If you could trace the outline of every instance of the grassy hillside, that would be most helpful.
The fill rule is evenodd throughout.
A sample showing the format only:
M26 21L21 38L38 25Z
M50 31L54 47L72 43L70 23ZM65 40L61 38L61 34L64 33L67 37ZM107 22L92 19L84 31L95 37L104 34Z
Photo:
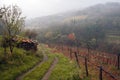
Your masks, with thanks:
M120 7L120 3L107 3L105 4L100 4L93 6L87 8L79 11L75 11L66 13L62 13L61 16L58 14L35 19L36 20L35 23L33 19L33 21L36 25L39 21L39 23L44 23L44 25L48 26L47 28L38 30L38 34L37 38L40 42L44 43L55 44L75 45L74 46L78 45L87 49L89 44L89 48L92 49L112 53L117 53L119 49L120 39L120 10L119 12ZM75 37L75 40L70 40L68 37L69 33L70 34L73 33ZM40 24L35 26L37 26L37 27L41 26ZM31 21L30 25L32 23L32 19ZM34 25L33 23L32 25ZM47 24L48 23L50 24Z
M108 42L113 43L115 43L120 44L120 30L115 30L111 31L111 30L107 32L107 38Z
M62 53L58 53L52 52L52 50L48 48L44 47L42 51L48 56L48 60L47 60L43 63L40 65L35 68L37 69L35 69L24 77L23 80L38 80L43 78L44 76L48 71L48 70L51 66L55 57L58 58L58 63L57 63L52 71L52 72L49 77L48 80L82 80L79 76L79 70L75 62L70 60L69 58L65 57Z
M48 79L51 80L80 80L79 76L78 75L78 79L74 79L76 78L72 77L79 74L79 70L75 62L73 61L72 61L66 57L62 54L60 53L56 53L58 54L54 54L59 58L59 62L58 63L55 67L52 73L51 74L50 78Z
M11 58L9 54L8 53L9 57L8 55L7 60L4 56L4 51L3 53L4 49L2 48L0 48L0 70L1 68L0 73L0 79L3 80L14 80L17 76L33 67L35 65L42 60L42 54L40 50L39 50L35 53L36 52L26 51L22 49L15 48L14 51L14 55L13 53ZM8 48L7 51L9 52Z
M53 61L55 56L54 57L51 53L51 55L47 53L44 54L48 54L47 57L48 55L48 60L41 65L38 65L38 67L30 73L26 75L23 79L24 80L39 80L40 79L41 80L51 65Z

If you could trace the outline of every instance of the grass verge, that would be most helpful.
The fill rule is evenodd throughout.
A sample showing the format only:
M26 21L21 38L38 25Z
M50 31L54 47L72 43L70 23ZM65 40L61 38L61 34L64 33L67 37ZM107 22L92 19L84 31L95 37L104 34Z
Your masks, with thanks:
M63 55L59 53L59 54L55 54L59 58L59 61L58 64L55 67L52 72L50 77L49 80L75 80L73 79L73 75L75 78L77 78L77 80L80 80L80 78L78 79L77 77L79 77L79 75L77 75L79 72L78 72L78 69L77 66L75 65L74 61L72 61ZM76 76L78 76L76 77Z
M44 62L44 63L40 65L33 71L24 77L23 80L41 80L47 71L50 67L55 57L53 54L48 53L47 56L48 54L48 60Z
M0 73L0 79L3 80L15 80L16 77L22 73L28 70L32 67L37 63L40 61L42 61L42 56L40 52L40 50L35 54L34 54L30 51L26 51L22 49L15 48L14 50L14 54L12 54L12 57L7 58L6 62L4 62L1 58L0 63L0 70L1 68ZM3 55L4 52L2 48L0 48L0 57L3 58L4 54Z

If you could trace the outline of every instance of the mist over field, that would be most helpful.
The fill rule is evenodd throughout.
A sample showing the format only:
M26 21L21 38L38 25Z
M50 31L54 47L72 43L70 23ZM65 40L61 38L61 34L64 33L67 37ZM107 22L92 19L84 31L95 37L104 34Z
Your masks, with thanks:
M120 80L120 0L0 0L0 79L3 80Z
M16 5L14 4L18 5L22 10L25 17L26 16L28 19L33 18L44 16L50 15L54 14L59 13L70 11L78 10L83 9L87 7L92 6L98 4L110 2L120 2L119 0L0 0L0 6L4 4L7 5Z

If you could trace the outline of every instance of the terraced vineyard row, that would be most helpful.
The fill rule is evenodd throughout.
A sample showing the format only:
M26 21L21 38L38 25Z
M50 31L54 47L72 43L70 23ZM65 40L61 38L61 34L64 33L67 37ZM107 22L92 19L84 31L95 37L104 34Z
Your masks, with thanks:
M85 59L86 57L88 62L87 64L89 69L88 72L89 70L89 75L93 75L91 77L95 76L93 77L96 78L91 80L95 80L99 79L100 66L101 66L103 71L102 75L103 73L103 78L107 80L118 80L120 79L119 75L120 77L120 70L118 69L119 67L120 62L119 61L119 55L105 53L103 52L94 51L90 51L90 53L87 52L87 49L79 48L77 49L76 47L64 46L60 47L62 46L60 46L54 45L49 47L52 47L54 50L54 52L63 52L64 54L65 55L70 58L75 60L75 58L76 58L74 53L76 52L78 57L78 62L80 66L81 68L81 66L84 67L85 63ZM97 76L97 78L94 77Z

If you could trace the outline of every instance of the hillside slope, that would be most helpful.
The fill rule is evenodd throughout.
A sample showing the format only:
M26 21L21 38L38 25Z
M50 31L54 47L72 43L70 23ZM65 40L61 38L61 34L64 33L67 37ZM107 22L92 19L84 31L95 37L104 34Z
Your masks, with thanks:
M101 23L107 26L109 26L113 21L117 23L113 23L114 27L116 24L120 24L118 23L120 20L120 3L114 3L110 2L112 3L100 4L98 4L94 6L92 6L82 10L74 11L63 13L52 15L41 17L36 18L26 21L26 26L30 27L34 27L34 28L36 27L41 28L53 26L57 26L62 24L65 23L63 24L67 24L69 25L74 23L75 21L76 25L80 26L81 24L92 23L93 23L97 21L99 22L99 20L103 20L102 21Z

